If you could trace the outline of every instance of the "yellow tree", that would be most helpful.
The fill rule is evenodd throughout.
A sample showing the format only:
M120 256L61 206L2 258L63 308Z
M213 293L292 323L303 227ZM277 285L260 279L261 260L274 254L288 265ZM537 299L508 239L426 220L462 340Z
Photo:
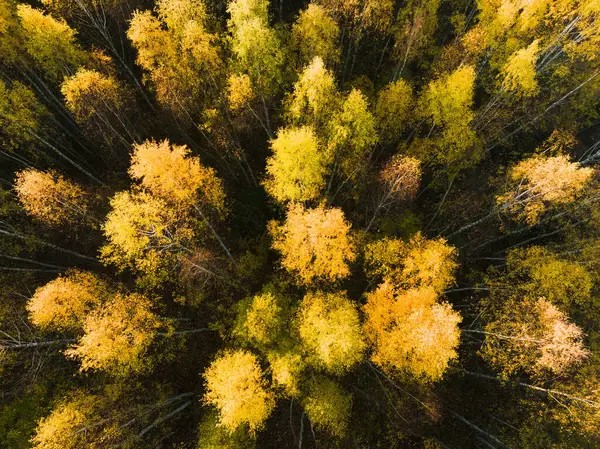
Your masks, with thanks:
M215 171L202 165L198 157L191 157L189 148L185 146L171 145L168 140L158 142L150 140L134 146L129 173L132 179L140 181L142 187L154 195L183 209L187 207L205 207L214 212L225 213L225 196L222 180L216 176Z
M37 137L42 135L45 127L44 122L50 115L49 111L38 99L32 89L17 81L13 81L10 86L0 80L0 125L3 131L3 135L0 139L5 150L27 150L30 145L36 141Z
M215 44L216 37L206 31L205 24L207 18L204 2L196 0L163 0L156 3L158 18L149 11L137 11L133 14L127 34L138 53L136 62L148 73L148 79L155 88L158 102L185 123L199 124L205 118L205 109L210 108L218 89L217 85L218 75L222 67L221 56Z
M432 130L436 128L440 129L439 136L435 137L432 143L435 149L433 155L422 154L423 158L432 156L438 163L443 164L456 168L468 167L477 163L481 157L481 149L475 133L470 127L474 117L473 108L475 74L474 67L467 65L460 67L453 72L442 76L430 82L419 100L421 113L424 118L431 122Z
M395 284L407 289L425 287L431 287L436 293L441 293L455 282L454 274L458 266L456 260L458 253L456 249L450 245L442 238L431 240L426 239L418 233L413 235L408 243L398 239L385 238L367 245L365 252L365 270L369 276L388 279Z
M435 381L440 379L451 361L457 358L456 349L459 343L460 333L458 325L461 321L460 315L452 309L449 304L436 302L437 294L431 287L422 287L403 290L396 287L388 281L384 281L377 289L367 295L367 302L363 308L365 315L364 331L373 349L371 359L388 372L410 375L425 381Z
M187 248L194 236L194 232L185 216L180 213L163 200L143 192L119 192L111 200L111 209L102 228L108 242L101 248L101 257L104 262L112 263L121 269L130 267L149 276L148 280L159 282L168 277L168 270L176 260L176 253Z
M295 398L299 397L301 393L300 386L302 372L306 366L303 354L293 351L272 351L267 354L273 382L275 387L279 389L285 397Z
M103 75L97 71L80 68L75 75L65 78L61 86L61 91L65 99L67 108L72 112L76 120L86 132L90 138L97 140L104 141L106 148L115 153L113 147L118 144L127 149L135 139L133 132L133 127L128 118L127 109L132 100L130 93L112 76ZM123 159L116 154L112 154L115 160Z
M36 428L35 433L31 441L34 449L77 449L82 447L86 447L89 443L89 436L84 430L94 418L96 413L96 405L98 398L93 395L89 395L82 392L75 392L55 406L51 413L39 421Z
M340 375L346 372L362 360L365 347L357 309L344 293L332 293L317 292L305 294L299 308L297 318L297 324L301 341L313 364L332 373Z
M322 377L315 377L309 385L308 393L302 401L302 405L305 412L311 423L313 423L317 429L322 429L334 436L339 437L343 437L347 429L351 413L352 405L352 395L344 391L335 381Z
M204 373L207 391L204 397L205 402L216 407L219 412L219 423L231 432L241 425L247 425L251 433L261 429L274 408L275 403L273 395L268 389L257 359L253 354L245 351L226 351L210 364Z
M282 77L284 57L279 39L274 29L269 26L268 19L268 0L234 0L229 3L227 11L231 14L228 23L228 28L231 35L231 47L239 73L248 74L257 95L261 100L263 108L264 121L261 119L263 125L269 135L271 135L270 115L268 109L267 100L277 93Z
M394 72L394 79L398 79L401 75L407 63L422 55L430 54L435 43L434 34L436 30L438 22L438 11L440 4L440 0L409 0L400 8L394 28L394 41L393 56L396 61L396 66Z
M88 313L98 307L106 300L110 293L108 285L92 273L81 271L73 270L36 289L34 295L28 300L27 307L30 319L33 324L43 329L60 331L65 330L73 331L81 329Z
M562 375L570 371L585 360L589 354L583 343L583 332L578 326L570 322L565 314L560 311L544 297L534 299L517 300L513 299L505 302L496 320L492 321L485 326L484 331L471 331L485 336L485 342L479 354L505 377L523 372L536 376L553 375Z
M345 219L343 212L336 208L326 209L323 205L313 209L306 209L298 204L289 206L286 220L282 225L272 221L269 226L273 241L273 248L281 252L283 257L282 262L283 267L297 275L301 283L310 284L316 279L333 282L346 277L351 273L348 264L356 259L354 239L349 235L350 225Z
M335 85L334 75L325 67L323 60L320 56L316 56L304 69L301 74L286 102L286 107L289 118L293 123L302 124L313 126L320 137L325 138L327 130L323 128L338 110L339 94Z
M503 87L509 91L517 91L518 94L526 97L534 95L538 92L539 88L536 78L536 65L537 57L540 51L539 44L539 40L535 40L527 47L516 51L508 60L502 70L503 80Z
M87 56L77 43L75 38L76 32L62 20L58 20L48 14L25 4L19 4L16 9L24 31L25 41L25 49L27 53L50 80L54 82L59 82L63 76L73 74L77 68L85 63Z
M283 317L283 310L276 296L272 292L266 291L240 303L239 307L238 320L234 333L254 344L260 346L266 346L276 341L278 334L282 329L284 324Z
M152 312L152 304L148 298L138 294L115 294L109 301L89 313L84 323L84 334L73 347L65 351L67 357L80 360L81 364L81 371L94 370L103 370L118 375L127 375L133 372L141 372L149 368L150 363L146 355L148 349L158 334L158 330L168 323Z
M292 41L294 46L300 54L301 66L310 63L315 57L319 57L330 67L334 66L339 61L340 55L340 50L338 41L339 33L339 27L335 20L329 15L325 8L318 4L310 3L307 8L301 11L296 21L292 27Z
M387 141L392 141L399 138L411 123L413 119L412 114L412 110L414 101L412 87L405 81L401 79L386 86L378 93L377 101L374 113L377 120L377 126L382 137Z
M510 190L504 194L497 197L497 202L502 208L515 214L516 218L530 224L537 223L546 210L550 208L571 203L579 197L594 175L594 169L587 167L582 167L578 162L570 162L566 156L545 157L540 155L536 155L520 162L510 169L508 176Z
M15 189L19 201L25 210L36 219L48 225L57 226L68 224L75 224L82 219L86 221L94 218L89 215L89 194L76 184L54 171L43 172L32 169L27 169L17 173Z
M546 248L534 246L523 249L515 249L509 252L506 259L507 273L507 283L516 287L518 294L535 297L542 296L552 303L558 305L567 310L592 310L596 304L593 293L594 282L593 277L593 271L583 264L562 258Z
M328 149L334 162L333 176L338 169L348 179L354 180L364 168L367 157L374 147L378 140L375 120L372 113L368 109L367 98L358 89L352 89L342 106L341 113L333 116L329 124L330 132L330 138L328 142Z
M267 176L263 183L267 192L279 202L296 201L306 201L318 199L325 188L328 157L323 149L319 148L319 144L313 130L307 126L299 128L285 128L278 131L277 137L270 142L273 155L268 158L266 170Z

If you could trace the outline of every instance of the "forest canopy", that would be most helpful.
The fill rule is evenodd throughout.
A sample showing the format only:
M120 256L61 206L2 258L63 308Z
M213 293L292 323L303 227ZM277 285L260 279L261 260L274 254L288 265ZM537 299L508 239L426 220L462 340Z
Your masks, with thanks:
M0 0L0 449L250 449L254 448L589 449L600 447L600 8L598 0L45 0Z

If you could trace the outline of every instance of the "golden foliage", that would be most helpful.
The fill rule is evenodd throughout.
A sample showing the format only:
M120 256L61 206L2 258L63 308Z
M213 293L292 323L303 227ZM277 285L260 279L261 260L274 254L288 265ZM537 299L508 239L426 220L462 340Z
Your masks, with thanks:
M339 27L335 20L330 17L325 8L320 5L314 3L310 3L307 8L301 11L296 21L292 27L292 40L300 55L303 64L307 64L312 61L317 55L330 66L338 62L340 57L340 50L338 41L339 33Z
M454 273L458 266L456 260L458 252L442 238L431 240L426 239L418 233L413 235L408 243L398 239L385 238L367 245L365 252L365 270L369 276L378 276L389 279L395 284L407 288L431 287L436 293L441 293L455 282Z
M229 107L234 111L238 111L245 107L249 107L250 103L254 97L254 95L250 78L247 74L236 75L232 74L228 81L228 95L227 95Z
M270 142L273 153L267 160L267 176L263 183L265 190L279 202L294 201L305 201L317 199L326 185L327 156L319 146L315 135L311 128L307 127L300 128L284 128L278 131L277 137Z
M377 119L377 124L383 137L387 139L398 138L407 128L413 120L412 111L414 101L412 88L405 80L400 79L389 84L379 91L375 111L375 116Z
M105 370L117 375L127 375L133 372L141 372L149 367L148 359L144 357L149 347L157 335L157 331L165 323L151 311L152 303L144 296L137 294L124 295L116 293L110 300L100 307L92 311L87 317L84 324L84 334L75 346L65 351L66 357L81 360L81 371L94 370Z
M265 292L254 296L249 303L243 302L243 309L241 315L241 320L239 333L253 343L259 345L269 345L277 336L283 325L282 318L282 309L273 293Z
M335 374L342 375L362 360L365 347L364 339L362 334L358 312L353 303L346 297L345 293L332 293L317 292L305 294L298 311L297 321L300 337L305 348L313 360L313 364Z
M557 309L553 304L542 297L535 300L527 299L522 301L512 300L506 302L498 319L485 325L485 342L480 352L483 358L506 377L523 371L535 376L540 376L548 374L560 375L570 371L588 357L589 351L583 346L583 332L578 326L568 321L568 317Z
M35 141L35 136L40 134L43 129L43 122L50 114L46 108L38 99L32 89L17 81L13 81L10 88L0 79L0 125L4 134L2 141L4 148L8 150L15 149L19 149L24 144L28 144Z
M386 197L385 203L391 200L398 201L409 201L415 198L420 188L422 172L421 163L418 159L411 157L399 155L394 155L384 166L379 174L380 182L383 184Z
M330 138L328 142L328 149L331 153L332 157L339 166L342 173L348 178L355 179L364 167L365 158L378 141L378 136L373 115L368 109L367 98L358 89L352 89L342 106L341 113L333 116L329 124L330 128Z
M511 169L508 174L511 188L508 192L497 197L497 203L515 214L517 218L529 224L536 224L549 206L569 204L578 197L594 175L594 169L587 167L582 167L578 162L570 162L566 156L545 157L541 156L534 156L520 162Z
M293 91L290 95L287 101L287 109L291 120L297 123L313 125L314 126L324 126L334 112L334 110L337 106L338 94L333 74L327 70L321 57L316 56L302 72L298 80L293 87Z
M83 189L54 171L43 172L32 169L27 169L17 173L17 178L15 184L15 190L20 203L27 212L35 218L46 224L54 226L68 224L73 224L78 220L85 219L88 212L88 196Z
M79 66L83 65L87 57L77 44L75 38L76 32L62 20L58 20L48 14L25 4L21 4L16 7L26 38L25 43L25 49L38 66L43 70L48 78L55 82L59 81L63 76L71 73Z
M149 141L135 145L129 173L132 178L141 182L142 187L158 197L170 203L174 203L181 207L189 207L196 203L206 205L220 212L224 212L225 206L225 195L221 179L216 176L214 169L204 167L200 162L198 157L190 157L190 150L185 146L171 145L167 139L161 142Z
M318 377L311 382L307 396L302 400L302 405L307 416L317 429L322 429L337 437L343 437L347 429L352 407L352 398L351 394L347 393L334 381L323 377Z
M594 283L591 274L585 266L579 263L559 258L556 254L542 247L533 246L525 249L516 249L509 252L506 260L508 275L524 294L533 297L543 296L552 303L559 305L568 310L577 309L581 310L590 309L596 304L593 298L593 287Z
M119 192L111 200L111 209L102 228L108 241L101 249L101 256L103 261L113 263L121 269L132 267L158 278L162 277L161 268L173 261L169 251L179 248L194 235L192 229L181 220L181 215L164 201L143 192Z
M78 392L70 398L64 400L57 405L48 416L40 419L35 430L35 434L31 440L35 449L79 449L86 445L86 432L82 431L94 416L96 396L86 394Z
M253 354L245 351L227 351L211 363L204 374L207 392L204 397L205 402L216 407L219 412L219 423L230 431L233 431L243 424L247 424L251 433L261 429L274 408L274 398L271 392L267 390L267 384L262 376L262 372L257 359Z
M106 76L96 71L80 68L74 76L65 78L61 86L61 90L68 108L75 116L78 121L83 122L89 119L100 110L107 105L109 110L117 111L123 107L124 94L120 88L117 80L111 77Z
M300 354L293 352L269 352L268 358L272 374L273 383L277 386L281 388L286 396L294 398L298 397L300 393L300 377L305 365L303 358Z
M231 34L231 47L237 61L240 71L249 75L257 91L262 95L272 95L281 81L281 70L284 58L279 39L275 32L268 24L268 2L264 0L234 0L229 3L227 10L231 16L228 22L228 28Z
M529 46L517 51L509 58L502 71L504 78L503 83L503 87L510 91L517 91L524 96L530 96L535 95L538 91L538 84L535 78L536 74L536 63L537 57L540 51L539 44L539 40L534 40Z
M375 291L368 294L364 312L366 317L364 327L365 333L373 347L372 360L385 370L393 373L397 371L428 381L435 381L440 379L451 361L457 358L456 349L459 343L460 333L458 325L461 321L460 315L452 309L448 303L436 303L437 293L430 287L424 287L402 290L385 281Z
M328 209L323 206L312 209L306 209L299 204L289 206L286 221L280 225L275 222L270 223L270 232L273 238L273 248L281 252L283 257L282 264L286 269L297 274L301 283L310 284L317 278L333 282L349 275L350 271L347 263L356 260L354 239L349 235L350 225L346 220L341 209L333 208Z
M26 306L33 324L43 329L50 330L77 330L81 328L88 313L93 310L105 301L109 293L108 286L92 273L76 270L72 270L63 275L36 289L35 293L29 300Z

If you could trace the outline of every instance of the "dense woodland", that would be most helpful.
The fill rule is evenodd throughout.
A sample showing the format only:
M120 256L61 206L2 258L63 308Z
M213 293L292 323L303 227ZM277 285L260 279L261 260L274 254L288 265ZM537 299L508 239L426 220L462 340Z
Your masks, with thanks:
M600 110L600 2L596 0L126 0L46 0L33 4L0 1L0 449L225 449L274 448L571 449L600 447Z

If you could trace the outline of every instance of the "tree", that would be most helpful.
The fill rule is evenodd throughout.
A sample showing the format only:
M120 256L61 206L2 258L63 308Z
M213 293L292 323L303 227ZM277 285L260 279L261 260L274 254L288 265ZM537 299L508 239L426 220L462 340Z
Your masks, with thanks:
M16 7L24 31L25 41L25 49L36 64L52 82L59 82L63 76L73 74L77 68L85 63L87 56L77 43L75 38L76 32L64 22L28 5L21 4Z
M585 266L577 262L561 258L551 251L542 247L533 246L525 249L515 249L509 252L506 259L508 279L506 284L514 286L516 291L527 296L542 296L552 303L557 305L566 310L591 310L596 304L592 294L594 282L591 274Z
M6 85L4 81L0 81L0 124L3 130L1 140L5 150L30 150L29 146L36 142L36 136L43 134L45 121L50 115L49 111L39 100L31 89L18 81L14 81L10 86ZM27 153L33 153L33 151L27 151ZM37 158L41 157L37 154Z
M292 41L295 47L300 54L301 65L309 64L314 58L318 56L325 62L328 67L332 67L339 62L340 52L338 40L339 34L339 27L335 20L331 18L325 8L318 4L314 3L310 3L307 8L301 11L296 21L292 27Z
M133 372L141 372L149 368L150 362L145 356L150 346L156 337L159 329L167 324L152 312L152 304L149 299L139 294L133 294L125 295L117 293L103 305L90 312L84 323L84 334L75 346L65 351L67 357L80 360L81 364L81 371L94 370L103 370L118 375L127 375Z
M281 389L281 390L286 397L297 398L301 393L300 389L301 375L306 365L303 355L294 351L281 352L283 351L273 351L268 354L268 359L272 375L272 379L275 386Z
M365 229L366 233L370 230L375 221L382 212L386 214L396 205L414 200L416 198L420 185L422 172L420 161L414 158L397 154L390 159L382 168L379 172L377 189L375 189L375 201L373 214Z
M411 123L413 119L411 114L414 101L412 87L405 81L401 79L387 85L379 91L376 105L374 113L377 120L377 126L382 138L386 141L393 141L399 138Z
M315 56L302 72L293 87L293 91L287 99L286 105L289 118L293 123L303 124L313 126L316 133L323 139L327 136L326 126L338 108L339 96L333 75L325 66L323 60L320 56Z
M442 237L431 241L426 239L418 232L410 240L408 244L399 239L385 238L367 245L365 252L365 272L372 277L380 277L384 279L388 279L397 285L409 289L423 287L431 287L434 291L441 293L455 282L454 273L458 266L456 261L457 249L449 245Z
M283 257L282 264L284 268L298 275L299 281L304 284L310 284L316 279L321 279L331 282L341 279L349 275L350 271L347 263L355 261L355 245L352 237L348 235L350 224L345 220L343 212L336 208L326 209L323 205L313 209L306 209L300 205L291 205L288 209L286 221L280 226L275 222L270 223L270 232L273 238L273 248L281 252Z
M352 395L344 391L335 381L322 377L317 377L310 384L308 394L302 401L302 405L309 419L318 429L322 429L337 437L343 437L348 426L352 405Z
M201 422L198 431L198 442L197 449L254 449L256 446L256 440L250 436L241 427L233 432L219 425L219 419L218 414L213 412L206 415Z
M536 94L539 89L538 83L535 78L536 74L536 63L537 57L540 51L539 46L539 40L535 40L527 47L517 51L509 58L503 69L504 80L503 81L503 87L509 91L517 91L524 96L531 96Z
M48 225L57 226L68 224L74 225L79 220L89 220L94 218L89 213L89 194L76 184L54 171L43 172L32 169L27 169L17 173L17 178L15 184L15 190L20 203L28 213L38 220Z
M216 37L205 30L205 23L207 19L204 2L197 0L164 0L157 3L158 19L149 11L137 11L133 14L127 34L138 53L136 61L148 74L148 78L156 90L158 102L184 123L195 125L206 119L205 111L212 106L216 94L218 74L221 70L222 64L221 56L215 43Z
M326 181L325 177L328 158L325 152L321 148L313 131L309 127L281 129L278 133L277 137L270 142L273 154L267 161L267 176L263 183L267 192L279 202L294 201L306 201L318 199L325 187Z
M330 293L317 292L305 294L298 311L297 323L301 340L314 365L332 373L340 375L346 372L362 360L365 346L361 330L358 312L355 307L344 293Z
M110 293L108 285L92 273L83 271L73 270L36 289L27 304L30 320L34 325L46 330L63 330L76 331L81 329L88 314L105 302Z
M435 42L434 36L438 23L438 11L441 2L438 0L409 0L403 7L399 9L394 30L394 35L395 41L393 51L394 58L397 62L394 71L394 79L398 79L401 75L407 63L421 56L432 53Z
M74 449L82 447L89 443L87 432L79 430L85 428L94 417L96 410L95 404L98 398L93 395L88 395L82 392L75 392L71 397L64 400L57 405L48 416L41 419L38 424L32 441L34 449Z
M283 54L278 36L268 23L268 2L264 0L234 0L229 3L228 10L230 18L227 24L231 37L231 46L239 72L247 74L250 78L257 94L263 103L264 122L263 124L269 135L271 132L270 117L266 101L276 93L282 81L282 75Z
M399 373L412 376L425 381L436 381L440 379L451 361L458 357L456 349L459 343L460 333L458 326L461 320L460 315L452 309L449 304L436 302L437 296L436 292L428 286L403 290L395 286L388 281L384 281L376 290L367 294L367 302L363 309L366 317L364 327L365 333L373 349L371 359L389 373Z
M225 196L222 180L216 176L214 169L203 166L198 157L190 157L190 150L185 146L171 145L168 140L158 142L150 140L134 146L129 173L132 179L140 181L142 187L161 199L174 204L179 208L184 208L196 205L218 213L225 213Z
M148 275L157 282L167 277L167 267L177 260L177 252L185 249L195 234L192 229L186 221L186 216L182 216L165 201L143 192L119 192L111 200L111 209L102 228L107 240L106 244L101 248L101 257L104 262L112 263L121 269L130 267Z
M517 219L522 220L531 225L537 223L546 210L551 207L568 204L576 200L593 177L594 169L587 167L582 167L578 162L570 162L566 156L547 157L536 155L520 162L510 169L508 176L510 184L507 192L497 197L497 203L515 215Z
M450 74L445 74L437 79L430 82L419 101L422 116L426 119L431 121L432 129L436 127L441 128L441 135L433 142L435 149L434 158L441 164L459 168L472 166L478 162L482 155L475 132L469 127L475 116L472 110L474 93L475 71L473 67L467 65L460 67Z
M523 372L536 376L565 374L586 359L590 352L583 346L583 331L576 325L569 322L567 317L545 298L519 300L513 299L503 304L497 320L489 322L481 333L485 335L485 342L480 352L483 358L506 377Z
M104 140L106 148L114 153L113 147L119 145L128 149L131 142L135 140L133 127L128 118L127 109L132 100L130 93L112 76L107 76L97 71L80 68L75 75L65 78L61 86L61 91L65 99L67 108L72 112L76 120L88 134L89 137L99 140ZM113 154L114 159L118 160L117 154Z
M207 391L204 397L205 402L216 407L219 412L219 424L227 428L230 432L235 430L241 425L247 425L251 433L261 429L274 408L274 400L273 395L267 388L266 382L263 378L261 369L255 356L247 351L227 351L214 360L204 373Z
M282 329L284 324L283 319L283 309L275 295L268 291L241 302L239 306L238 321L235 333L252 343L261 346L269 345L276 341L277 335Z
M341 114L333 116L329 124L331 135L328 145L328 150L332 155L334 162L334 174L338 166L341 173L349 179L355 180L366 162L367 156L378 140L374 117L368 109L366 97L357 89L352 89L342 106Z

